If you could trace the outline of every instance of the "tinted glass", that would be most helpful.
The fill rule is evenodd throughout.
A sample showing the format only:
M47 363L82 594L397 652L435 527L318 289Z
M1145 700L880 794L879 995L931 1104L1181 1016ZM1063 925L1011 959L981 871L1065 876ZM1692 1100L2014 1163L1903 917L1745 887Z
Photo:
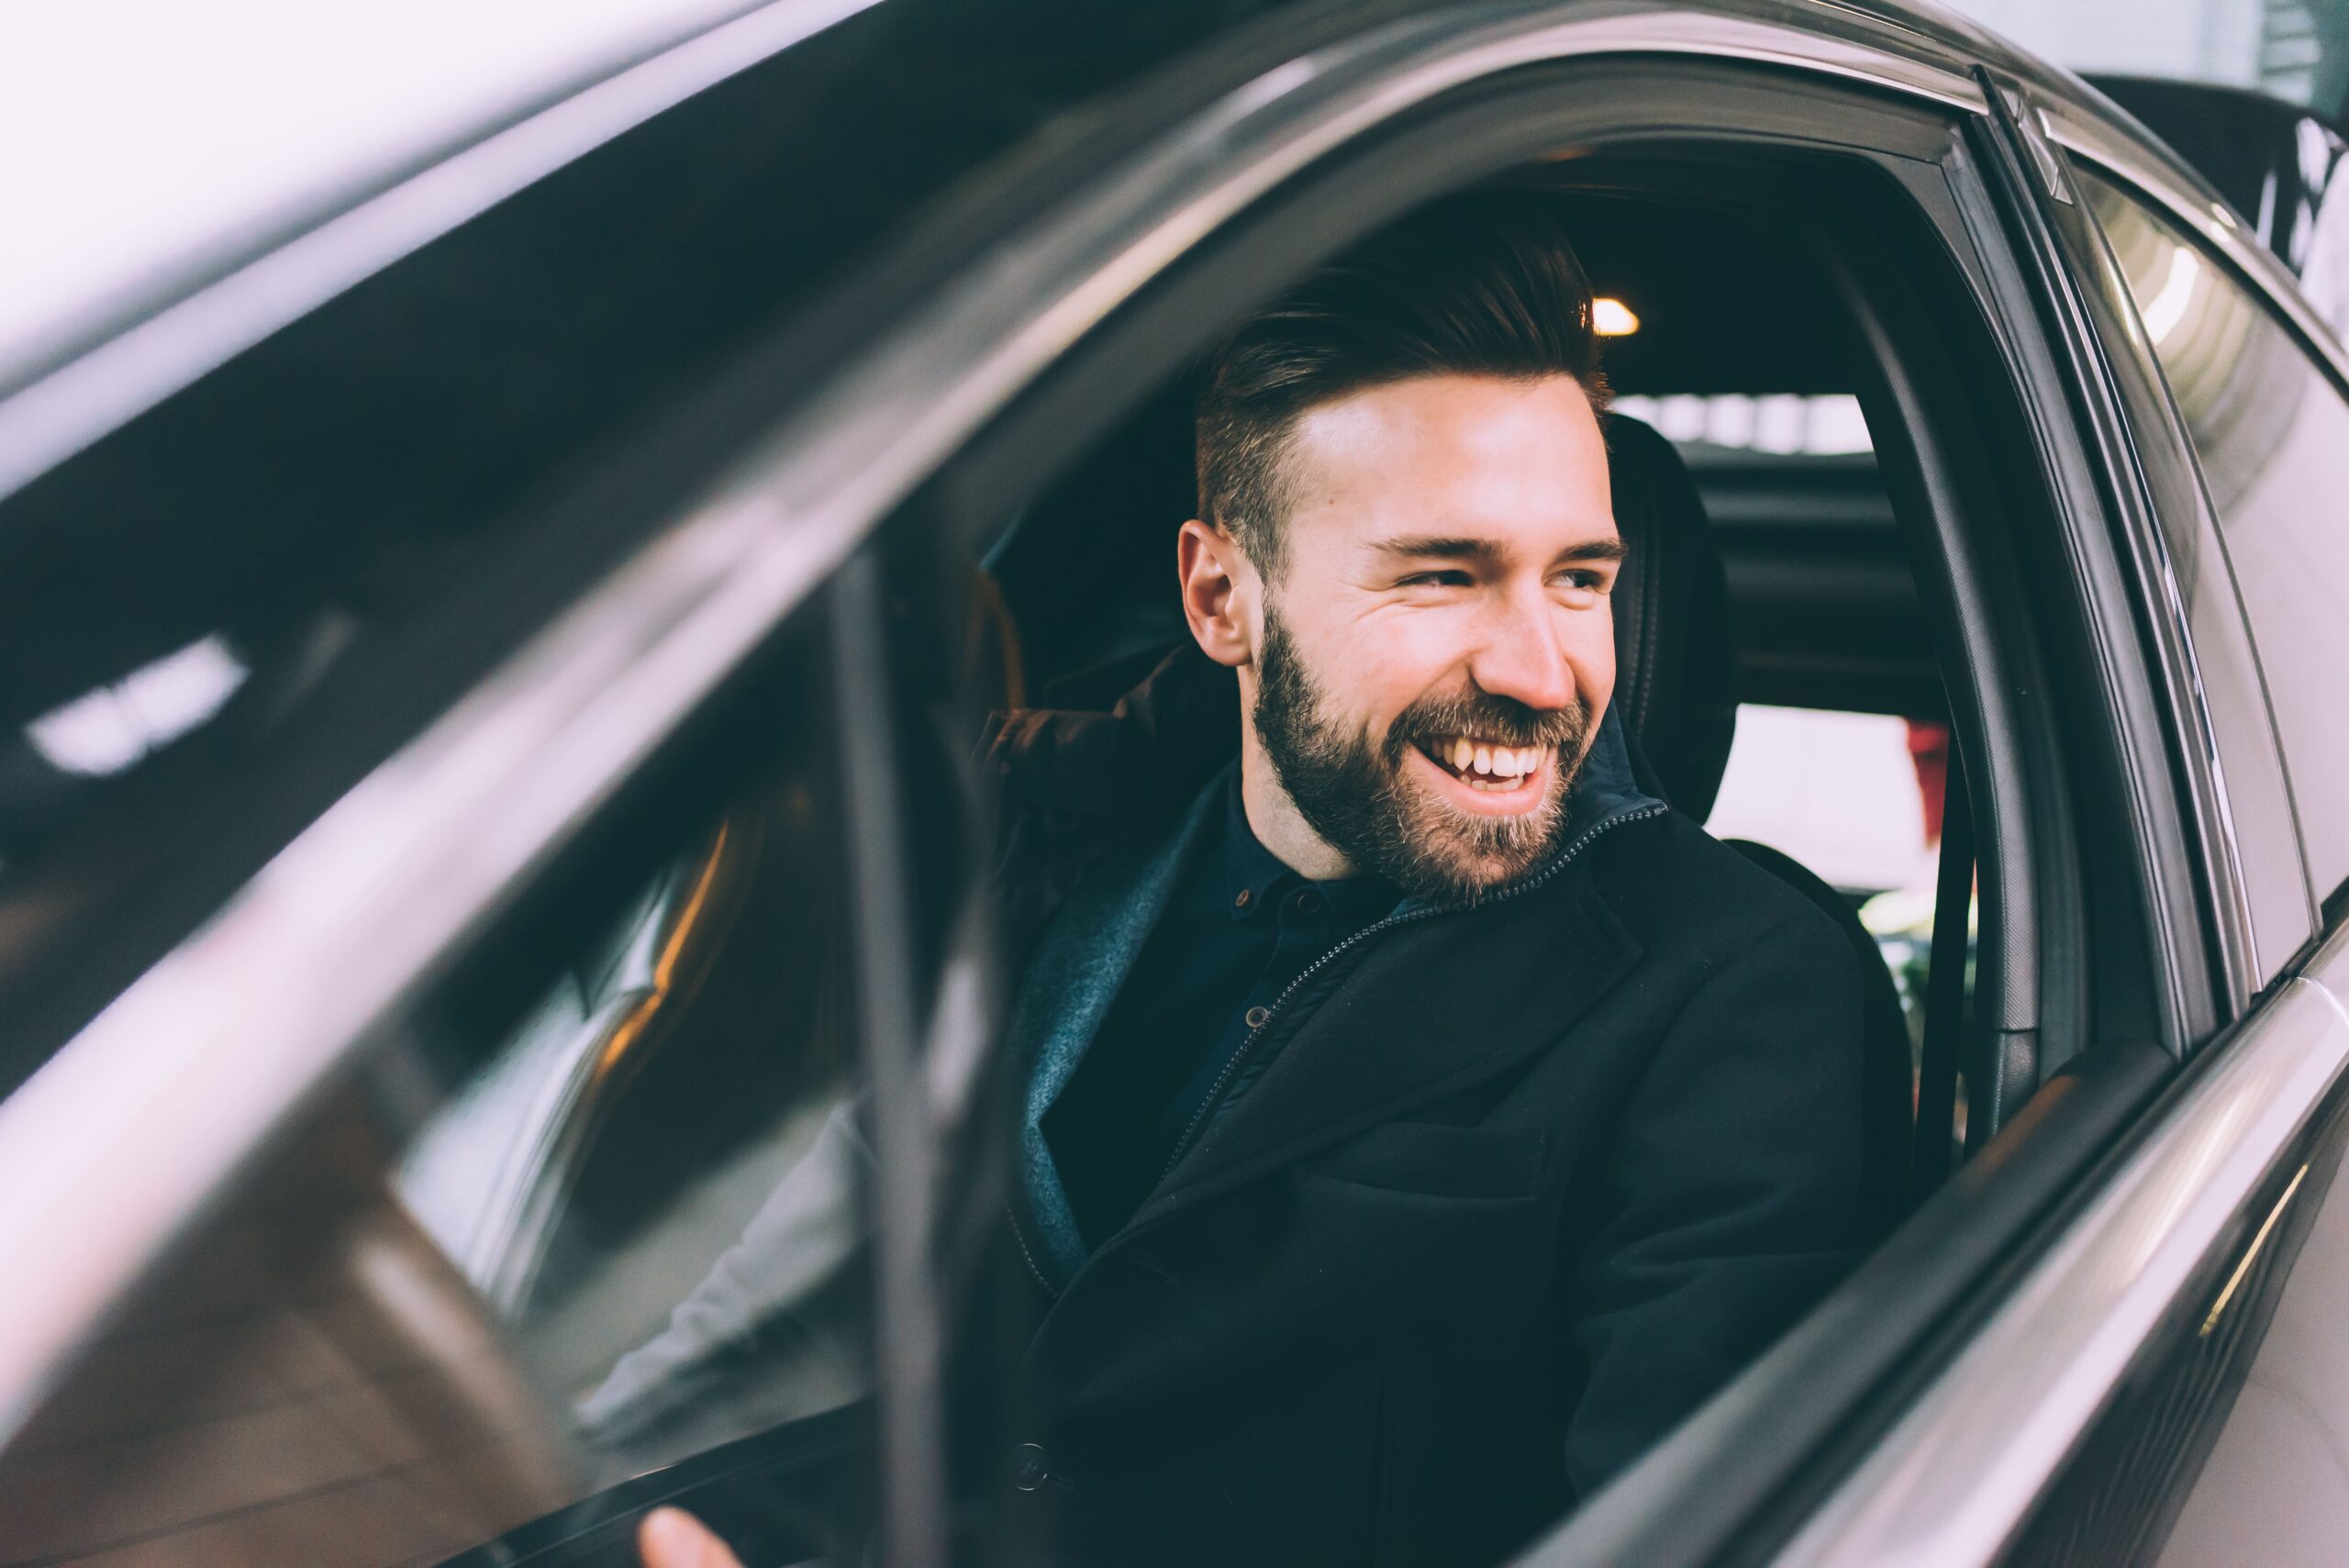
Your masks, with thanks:
M2199 459L2260 659L2288 768L2310 874L2321 896L2349 878L2349 719L2337 696L2338 674L2349 662L2349 531L2341 499L2349 490L2349 403L2296 339L2216 259L2145 206L2090 175L2083 183L2110 239Z
M306 1567L436 1562L587 1498L531 1539L619 1533L643 1504L622 1483L663 1465L667 1491L685 1490L758 1562L859 1561L873 1516L863 1407L872 1383L863 1127L858 1107L837 757L820 662L803 661L756 705L757 740L715 812L678 809L637 847L618 837L544 887L417 1013L394 1050L251 1179L105 1337L0 1462L0 1559Z
M596 150L320 307L0 501L0 997L13 1026L0 1044L2 1094L369 768L429 720L872 335L932 298L968 259L1166 121L1310 42L1305 30L1233 47L1149 101L1081 107L1294 0L1186 0L1143 7L1076 6L1066 0L894 0L856 13ZM983 192L948 195L1031 133L1059 124L1041 161L1003 163ZM927 217L952 241L892 248ZM1360 25L1334 12L1313 24L1324 35Z

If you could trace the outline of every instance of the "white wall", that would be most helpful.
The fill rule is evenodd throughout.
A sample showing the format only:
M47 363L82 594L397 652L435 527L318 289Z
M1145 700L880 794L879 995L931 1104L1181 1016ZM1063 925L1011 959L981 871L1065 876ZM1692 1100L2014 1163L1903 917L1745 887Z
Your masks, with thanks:
M2067 69L2177 76L2249 85L2256 80L2259 0L1942 0L1944 5L2013 40L2025 49Z

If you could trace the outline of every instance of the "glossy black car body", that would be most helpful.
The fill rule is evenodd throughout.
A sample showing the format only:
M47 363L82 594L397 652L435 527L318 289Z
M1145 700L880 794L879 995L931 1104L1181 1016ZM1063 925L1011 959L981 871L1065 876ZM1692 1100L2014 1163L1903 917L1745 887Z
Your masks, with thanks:
M683 1496L773 1561L995 1554L949 1426L985 1423L961 1360L985 1342L968 1239L993 1213L995 977L948 719L969 587L949 569L999 542L995 523L1137 406L1236 301L1261 293L1385 215L1449 184L1595 157L1607 180L1571 193L1711 196L1739 183L1801 215L1828 293L1858 301L1853 324L1891 507L1903 518L1981 836L1982 974L1965 1019L1968 1160L1812 1318L1532 1555L1554 1562L2123 1561L2245 1507L2225 1478L2309 1462L2344 1394L2286 1368L2259 1373L2270 1316L2338 1280L2319 1206L2336 1161L2348 1031L2318 751L2286 756L2328 672L2249 612L2221 540L2234 495L2194 447L2195 391L2160 359L2162 286L2209 274L2248 301L2319 393L2349 384L2341 344L2287 271L2183 163L2072 80L1940 15L1899 6L1669 4L771 5L411 151L398 174L321 200L0 363L0 694L23 738L0 797L0 1555L30 1562L145 1549L168 1560L617 1562L630 1519ZM562 1424L626 1391L551 1390L497 1310L520 1310L596 1272L562 1207L625 1184L586 1157L599 1106L681 1084L697 1105L763 1096L807 1111L851 1084L869 1106L870 1394L581 1459ZM498 1203L444 1218L495 1236L477 1266L393 1222L383 1172L432 1174L416 1140L562 973L567 1097L509 1114L535 1154L495 1180ZM702 910L725 909L784 953L845 946L811 1066L707 1084L634 1049L701 997L715 1039L767 1004L699 969ZM233 687L184 733L102 769L58 764L51 720L90 694L233 661ZM249 1455L236 1422L366 1403L338 1429L358 1456L273 1490L248 1483L312 1458L295 1423ZM268 1337L211 1339L219 1324L311 1324L345 1311L347 1377L305 1383ZM2305 1383L2306 1431L2230 1425L2238 1388ZM773 1129L696 1121L709 1145L756 1153ZM2129 272L2127 213L2158 261L2151 291ZM796 895L764 906L744 845ZM226 1398L220 1367L269 1383L271 1397ZM658 1173L674 1137L632 1150L625 1169ZM2267 1338L2324 1364L2316 1328Z

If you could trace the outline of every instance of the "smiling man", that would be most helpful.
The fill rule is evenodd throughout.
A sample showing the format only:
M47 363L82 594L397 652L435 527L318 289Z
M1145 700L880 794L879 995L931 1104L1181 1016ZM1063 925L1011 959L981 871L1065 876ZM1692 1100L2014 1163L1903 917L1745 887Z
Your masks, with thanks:
M1038 1308L1012 1451L981 1458L1043 1539L1085 1564L1475 1564L1498 1561L1655 1440L1831 1284L1858 1240L1860 1010L1857 970L1840 933L1808 903L1636 786L1620 720L1609 597L1625 555L1612 512L1590 291L1540 198L1488 193L1425 208L1247 318L1213 355L1197 413L1200 510L1176 541L1179 589L1192 642L1108 712L1015 715L991 750L1008 813L1006 885L1025 964L1009 1030L1021 1067L1022 1143L1009 1228Z

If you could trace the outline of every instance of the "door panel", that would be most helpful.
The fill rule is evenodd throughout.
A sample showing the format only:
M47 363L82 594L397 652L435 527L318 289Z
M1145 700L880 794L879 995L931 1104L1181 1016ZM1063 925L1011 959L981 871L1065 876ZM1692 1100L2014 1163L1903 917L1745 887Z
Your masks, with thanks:
M2212 1411L2215 1429L2200 1474L2182 1484L2174 1529L2158 1559L2164 1568L2228 1568L2245 1562L2288 1568L2337 1563L2349 1507L2349 1166L2341 1157L2349 1138L2349 1100L2337 1100L2311 1157L2291 1171L2279 1195L2252 1235L2199 1332L2206 1338L2230 1310L2265 1330L2254 1338L2232 1404ZM2337 940L2311 970L2336 1011L2349 976L2349 949Z
M2349 1519L2349 1196L2344 1196L2337 1131L2329 1152L2330 1170L2304 1164L2293 1173L2198 1332L2207 1341L2228 1313L2266 1325L2199 1476L2181 1485L2183 1507L2157 1561L2167 1568L2227 1568L2252 1562L2276 1568L2315 1568L2338 1562L2343 1521Z

